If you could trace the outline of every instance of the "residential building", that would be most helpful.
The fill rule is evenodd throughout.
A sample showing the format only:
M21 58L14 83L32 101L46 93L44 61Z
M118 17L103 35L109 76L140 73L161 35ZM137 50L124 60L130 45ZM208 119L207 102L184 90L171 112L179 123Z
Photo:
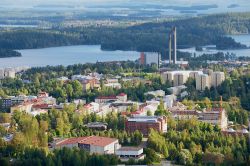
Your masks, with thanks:
M0 69L0 79L3 79L4 77L4 69Z
M196 79L196 89L202 91L203 91L207 88L210 88L211 86L210 76L209 76L206 74L199 74Z
M116 96L100 96L95 99L95 102L100 104L101 103L109 103L118 101L123 102L127 102L127 94L123 93L121 93Z
M4 71L4 77L15 78L15 74L16 74L15 70L12 68L6 68Z
M137 117L133 117L127 118L127 119L125 123L126 131L132 133L130 132L135 132L136 130L140 131L143 135L147 136L149 133L151 128L152 129L153 129L160 132L167 132L167 118L164 116L135 116Z
M211 75L211 86L216 87L220 85L221 85L221 83L225 80L225 76L224 72L213 72Z
M161 97L165 96L165 91L161 90L158 90L154 91L150 91L143 94L146 95L151 95L155 97Z
M189 77L195 79L196 81L196 77L197 78L199 74L202 74L198 71L193 71L189 73Z
M171 108L176 100L178 98L174 95L167 95L163 97L163 100L165 108Z
M177 96L177 95L181 94L181 92L187 88L185 85L180 85L182 86L177 86L168 88L167 90L172 94Z
M115 153L120 159L120 160L125 162L129 160L129 159L133 159L137 161L139 160L143 160L145 157L145 155L143 153L143 148L141 147L134 147L128 146L130 147L122 147L118 149Z
M104 84L104 87L108 87L116 89L121 89L121 84L119 83L108 83Z
M180 86L185 84L188 78L188 77L187 73L177 73L175 74L174 75L173 85L175 86Z
M165 83L167 80L168 82L173 83L175 80L175 84L174 82L173 86L177 86L185 84L186 80L190 77L194 78L197 73L199 74L203 74L203 72L201 71L192 71L184 70L181 70L177 71L168 71L161 73L161 77Z
M121 93L116 96L118 100L119 101L123 102L127 102L127 94L123 93Z

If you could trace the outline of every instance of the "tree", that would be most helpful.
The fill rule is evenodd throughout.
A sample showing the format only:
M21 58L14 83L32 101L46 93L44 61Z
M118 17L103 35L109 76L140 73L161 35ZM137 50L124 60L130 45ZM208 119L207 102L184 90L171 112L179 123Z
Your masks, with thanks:
M204 154L203 155L202 159L203 163L208 164L212 164L219 165L223 163L224 159L224 155L223 155L219 153L215 153L207 152Z
M192 155L188 149L182 149L179 155L179 163L185 165L191 165L193 160L192 157Z

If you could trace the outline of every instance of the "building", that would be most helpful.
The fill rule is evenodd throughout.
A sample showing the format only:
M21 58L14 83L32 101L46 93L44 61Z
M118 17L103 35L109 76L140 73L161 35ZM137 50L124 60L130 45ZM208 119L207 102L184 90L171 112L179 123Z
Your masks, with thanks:
M125 123L125 125L126 131L131 133L136 131L136 130L140 131L143 135L147 136L149 133L151 128L152 129L153 129L160 132L167 132L167 118L164 116L135 116L137 117L133 117L127 118L127 120Z
M100 96L95 99L95 102L100 104L101 103L110 103L118 101L123 102L127 102L127 94L123 93L121 93L116 96Z
M84 149L90 152L90 153L105 154L115 154L116 150L120 148L121 147L118 141L118 139L105 137L93 136L88 136L90 137L86 137L78 142L78 147L82 149Z
M4 77L15 78L15 74L16 74L15 70L12 68L6 68L4 72Z
M91 129L98 130L106 130L107 128L107 123L99 122L91 122L87 124L86 127Z
M4 77L4 69L0 69L0 79L3 79Z
M161 73L161 78L162 78L164 82L168 82L167 81L171 83L171 85L177 86L185 84L187 80L189 77L194 78L199 74L203 74L203 72L201 71L192 71L184 70L180 70L178 71L168 71Z
M182 93L181 92L187 88L185 85L180 85L182 86L171 87L167 89L170 93L174 95L178 95Z
M221 85L221 83L225 80L225 76L224 72L213 72L211 75L211 86L216 87L220 85Z
M83 91L87 91L91 89L95 89L99 90L100 88L100 80L102 77L103 76L97 73L91 73L93 74L85 75L73 75L71 78L72 81L77 80L81 83L83 87Z
M188 77L187 73L178 73L174 74L174 76L173 85L176 86L184 85L186 82L188 78Z
M214 108L210 111L206 110L200 113L199 112L198 119L199 120L203 122L208 123L215 125L218 125L222 130L227 128L228 124L228 120L227 115L225 109L216 109Z
M161 97L165 96L165 91L161 90L158 90L154 91L150 91L143 94L146 95L151 95L155 97Z
M141 53L140 58L140 63L143 65L149 65L156 64L159 69L161 62L161 54L152 52L147 52L145 53Z
M163 97L163 100L165 108L171 108L176 100L178 98L174 95L167 95Z
M210 80L210 76L209 76L206 74L199 74L196 79L196 89L202 91L203 91L207 88L210 88L211 86Z
M133 159L137 161L139 160L143 160L145 157L145 155L143 153L143 148L141 147L132 147L128 146L130 147L122 147L118 149L115 153L120 159L120 160L125 162L129 160L129 159Z
M65 147L69 148L78 147L79 140L80 141L82 140L87 137L75 137L73 138L68 138L61 140L56 140L53 144L52 142L52 147L55 148L60 148L58 149Z
M189 73L189 77L195 79L196 81L196 79L200 73L201 72L195 71L193 71Z

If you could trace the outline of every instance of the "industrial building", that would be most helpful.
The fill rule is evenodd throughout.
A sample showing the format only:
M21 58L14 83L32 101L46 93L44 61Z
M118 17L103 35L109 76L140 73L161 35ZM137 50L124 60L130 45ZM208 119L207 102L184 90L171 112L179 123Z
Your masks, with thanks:
M152 52L142 52L140 56L140 64L143 65L149 65L156 64L159 69L161 62L161 54Z
M143 135L147 136L149 133L151 128L157 131L165 133L166 131L167 133L167 117L163 116L135 116L133 117L127 118L125 125L126 131L131 133L136 131L136 130L140 131Z

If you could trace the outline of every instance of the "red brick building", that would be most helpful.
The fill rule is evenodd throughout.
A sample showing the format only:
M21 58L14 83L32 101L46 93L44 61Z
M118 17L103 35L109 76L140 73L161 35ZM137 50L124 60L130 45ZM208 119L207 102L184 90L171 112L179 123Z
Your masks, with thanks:
M165 133L166 131L167 133L167 118L164 116L137 116L133 117L127 118L127 120L125 124L126 130L128 132L134 132L137 130L139 131L145 136L149 135L150 129L153 129L157 131Z

